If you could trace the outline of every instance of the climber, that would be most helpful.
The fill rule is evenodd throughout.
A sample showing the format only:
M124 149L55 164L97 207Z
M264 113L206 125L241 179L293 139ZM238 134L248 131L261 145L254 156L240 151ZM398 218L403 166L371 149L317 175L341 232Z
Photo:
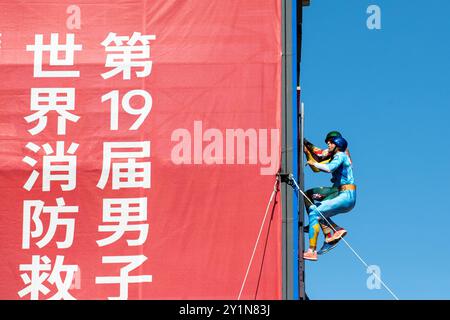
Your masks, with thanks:
M305 205L306 209L315 201L320 201L332 199L338 195L339 191L337 187L316 187L306 191L307 198L305 198ZM328 149L323 150L317 147L304 138L304 152L308 160L315 161L322 163L327 163L332 159L332 154L328 152ZM323 246L318 252L319 255L326 253L335 247L339 243L339 239L330 243L324 242ZM326 143L334 137L342 137L341 133L337 131L331 131L326 135L325 142ZM332 236L326 225L320 224L322 231L330 237ZM315 172L321 171L311 164L310 164L311 169ZM304 232L309 233L309 226L304 226ZM351 161L349 151L347 148L346 153Z
M336 192L332 192L323 200L317 201L317 203L313 204L306 200L306 204L309 217L309 247L308 251L304 252L304 259L317 261L317 240L319 233L319 225L321 225L325 236L324 250L329 249L328 247L335 245L339 240L347 234L347 231L333 222L330 218L337 214L348 212L354 208L356 201L356 188L354 181L351 161L349 157L346 153L348 142L342 137L336 136L327 140L328 149L326 154L333 158L329 163L320 163L314 160L308 160L308 164L323 172L327 172L332 174L332 182Z

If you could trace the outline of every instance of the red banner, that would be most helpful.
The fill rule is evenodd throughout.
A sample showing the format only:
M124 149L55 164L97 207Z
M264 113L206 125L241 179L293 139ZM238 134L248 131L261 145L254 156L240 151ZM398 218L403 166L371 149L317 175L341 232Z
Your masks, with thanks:
M270 202L280 161L281 93L281 0L209 1L190 0L130 1L84 1L77 6L68 1L1 2L0 39L0 68L3 80L0 90L0 183L3 199L0 215L0 239L3 262L0 266L0 299L281 299L281 209L278 192Z

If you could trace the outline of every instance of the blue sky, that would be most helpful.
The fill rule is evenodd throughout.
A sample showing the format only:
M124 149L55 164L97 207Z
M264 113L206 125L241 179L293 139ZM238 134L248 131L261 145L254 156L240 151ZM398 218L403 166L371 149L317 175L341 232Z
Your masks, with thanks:
M450 197L449 145L450 117L450 1L442 0L419 1L403 0L344 0L312 0L310 7L304 8L301 76L302 97L306 111L305 136L312 142L325 148L324 137L329 130L340 130L349 142L358 190L356 207L349 213L337 216L335 221L349 231L346 239L368 264L380 266L382 279L400 299L450 299L450 252L447 235L450 224L450 209L447 201ZM393 299L385 289L369 290L366 285L368 275L365 268L342 241L332 252L319 257L319 262L307 262L306 270L307 292L311 299ZM381 30L370 30L366 27L367 7L373 3L381 8ZM312 173L308 168L305 175L306 188L330 185L328 173Z

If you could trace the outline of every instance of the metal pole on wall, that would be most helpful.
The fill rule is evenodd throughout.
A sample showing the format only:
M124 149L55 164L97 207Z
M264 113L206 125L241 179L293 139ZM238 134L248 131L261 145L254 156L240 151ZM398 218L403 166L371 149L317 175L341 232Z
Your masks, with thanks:
M303 136L304 114L304 108L300 98L301 93L300 82L301 45L302 41L302 20L303 4L304 0L297 0L296 10L297 32L297 59L296 63L297 73L297 126L298 130L297 153L297 168L299 185L302 190L304 189L303 156L302 152L303 150ZM299 300L307 300L305 288L305 262L303 258L303 252L305 248L304 234L303 230L304 226L304 198L298 194L298 201L297 205L298 211L298 269L298 280Z

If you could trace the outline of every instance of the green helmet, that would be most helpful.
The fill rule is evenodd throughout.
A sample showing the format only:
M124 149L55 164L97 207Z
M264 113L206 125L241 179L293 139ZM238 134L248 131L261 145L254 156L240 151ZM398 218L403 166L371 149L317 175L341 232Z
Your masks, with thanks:
M337 131L332 131L328 133L325 139L325 143L326 143L331 139L337 137L342 137L341 133Z

